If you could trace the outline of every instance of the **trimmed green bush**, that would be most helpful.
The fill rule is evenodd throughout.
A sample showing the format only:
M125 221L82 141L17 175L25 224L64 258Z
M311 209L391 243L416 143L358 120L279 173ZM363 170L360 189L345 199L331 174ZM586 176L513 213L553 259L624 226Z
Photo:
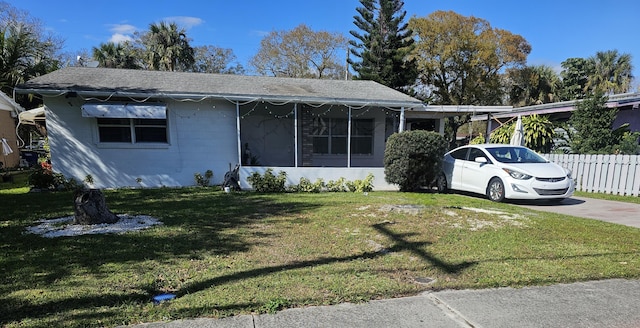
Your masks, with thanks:
M329 192L345 192L347 191L347 187L345 185L346 181L344 177L341 177L337 180L330 180L326 183L326 187Z
M374 175L370 172L366 177L366 178L362 180L348 181L346 183L347 188L352 192L369 192L373 190L373 185Z
M268 167L263 176L256 172L252 173L248 178L247 176L247 181L253 188L257 192L286 192L285 182L286 184L286 172L280 171L277 176L273 174L273 169L269 168Z
M317 179L315 183L312 183L308 178L302 177L298 185L291 186L291 191L296 192L301 192L318 193L322 192L325 186L323 179L319 178Z
M447 142L444 137L435 132L425 131L405 131L400 133L396 133L390 136L387 141L384 157L385 179L388 183L397 184L401 191L415 191L422 187L428 186L435 180L441 169L441 161L447 149Z

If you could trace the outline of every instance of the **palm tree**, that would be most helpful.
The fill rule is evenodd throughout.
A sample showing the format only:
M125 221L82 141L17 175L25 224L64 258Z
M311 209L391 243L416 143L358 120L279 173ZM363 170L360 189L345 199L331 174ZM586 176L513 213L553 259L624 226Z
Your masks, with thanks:
M13 22L0 28L0 87L4 90L11 94L10 90L17 84L39 75L44 74L57 68L58 62L50 55L55 51L54 45L49 42L40 41L37 34L29 25L18 22Z
M143 38L143 43L146 47L145 62L149 69L174 71L178 69L183 70L189 69L194 63L194 49L190 46L188 38L184 29L179 29L175 23L168 24L163 21L158 24L151 24L149 31Z
M126 42L124 44L110 42L101 44L97 47L92 48L92 55L94 60L98 61L100 67L138 69L142 67L138 63L138 59L132 47Z
M619 54L617 50L608 50L610 51L597 52L596 55L590 58L594 65L595 71L589 78L586 86L591 90L599 89L607 93L611 94L628 92L630 88L633 77L632 72L633 67L631 63L631 54Z
M559 77L555 72L552 67L545 65L539 65L537 66L527 66L523 68L516 68L508 70L507 78L510 84L509 90L510 102L513 106L527 106L554 102L558 101L558 94L561 82Z

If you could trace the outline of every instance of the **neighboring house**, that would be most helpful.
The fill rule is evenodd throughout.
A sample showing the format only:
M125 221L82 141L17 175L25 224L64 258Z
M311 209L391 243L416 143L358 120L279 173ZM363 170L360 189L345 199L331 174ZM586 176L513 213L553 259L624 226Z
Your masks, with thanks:
M6 143L10 147L12 152L6 155L0 147L0 162L2 162L1 169L17 167L20 162L20 153L18 147L16 128L16 118L19 113L24 110L21 106L3 92L0 92L0 139L6 139Z
M564 122L569 120L573 111L577 109L576 106L579 100L567 101L515 108L511 111L502 113L495 113L491 114L491 121L488 130L492 130L509 121L521 116L536 114L549 116L550 120L556 122ZM618 112L612 128L616 128L628 122L630 131L640 131L640 92L633 93L617 94L609 96L605 106L610 108L614 107L618 109ZM487 120L487 115L480 115L473 118L473 120Z
M384 179L382 165L386 138L400 127L398 120L404 112L423 108L421 101L374 82L284 78L77 67L68 67L17 85L16 92L43 95L53 170L80 180L91 174L96 187L154 186L182 186L194 184L194 174L211 170L215 173L212 183L222 183L225 172L237 164L241 164L241 187L248 188L246 177L253 172L263 172L267 167L288 172L290 184L298 183L302 175L312 180L321 177L326 181L343 177L349 180L365 178L368 173L374 173L376 188L389 188Z

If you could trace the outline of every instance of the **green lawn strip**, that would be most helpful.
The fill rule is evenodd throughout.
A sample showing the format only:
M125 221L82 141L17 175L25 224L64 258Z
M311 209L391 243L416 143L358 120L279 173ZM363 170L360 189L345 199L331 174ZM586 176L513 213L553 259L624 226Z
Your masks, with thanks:
M640 197L630 195L626 196L609 194L603 193L592 193L575 191L575 196L591 198L599 199L616 201L633 203L640 204Z
M478 197L398 192L290 194L225 193L213 188L125 189L105 192L110 209L116 213L143 214L160 218L165 225L127 234L89 235L48 239L24 233L26 227L35 225L39 219L72 215L72 193L3 193L0 197L0 325L11 327L61 326L65 327L106 326L197 317L222 317L241 314L273 312L288 307L356 302L411 295L430 289L462 288L515 287L611 278L640 278L640 229L596 221L527 210L508 204L493 203ZM154 306L150 298L161 293L177 294L174 300ZM417 283L436 279L430 284Z

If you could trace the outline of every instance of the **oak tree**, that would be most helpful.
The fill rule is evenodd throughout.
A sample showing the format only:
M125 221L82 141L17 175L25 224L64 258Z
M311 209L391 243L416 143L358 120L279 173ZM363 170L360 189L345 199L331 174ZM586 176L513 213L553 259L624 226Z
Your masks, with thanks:
M504 97L503 75L506 69L525 66L527 57L531 50L530 44L521 36L505 30L491 27L488 21L471 16L467 17L451 11L436 11L426 17L412 17L409 22L409 28L413 30L417 39L412 58L416 60L419 73L419 80L424 91L423 97L429 99L435 104L458 105L502 105ZM450 142L455 142L455 136L459 127L469 121L470 115L462 115L448 120L447 127Z
M303 23L290 31L272 31L261 40L260 47L257 54L250 59L250 64L258 74L280 77L314 78L327 79L338 79L343 78L344 66L339 63L338 52L346 47L346 39L341 34L324 31L313 31Z
M194 64L191 70L194 72L223 74L244 74L244 67L237 62L234 66L232 61L236 61L236 57L231 49L221 48L216 46L208 45L206 46L194 47Z

